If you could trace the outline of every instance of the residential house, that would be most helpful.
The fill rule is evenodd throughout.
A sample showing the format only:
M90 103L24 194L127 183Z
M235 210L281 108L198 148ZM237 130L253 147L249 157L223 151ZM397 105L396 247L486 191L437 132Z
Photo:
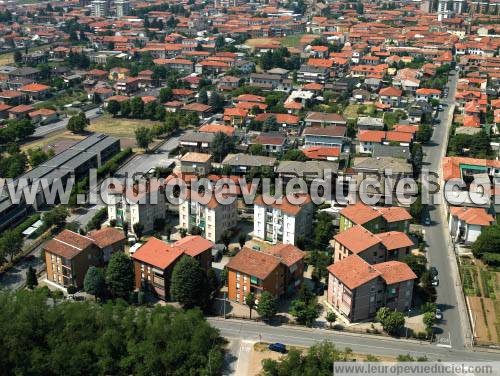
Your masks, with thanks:
M361 225L366 229L373 233L378 233L386 231L400 231L408 234L410 222L412 217L405 208L393 206L381 207L372 207L360 202L344 207L340 212L339 233L357 225Z
M154 228L155 220L164 219L166 214L165 187L158 181L152 181L146 180L145 184L137 182L130 186L120 186L116 185L110 186L108 193L108 219L116 221L117 226L122 226L125 221L129 226L129 232L135 233L134 226L137 223L143 224L143 233L153 232Z
M450 207L449 222L449 230L451 235L455 242L470 244L474 243L482 232L484 228L488 227L495 223L494 217L484 208L459 207L454 206Z
M281 134L277 133L260 133L250 144L262 145L265 152L274 154L283 153L287 146L287 137Z
M408 265L402 262L392 261L371 265L357 255L352 255L329 266L328 270L329 274L328 279L327 304L331 307L349 322L356 322L370 319L374 317L379 308L386 307L403 312L407 311L411 306L414 281L418 278Z
M30 100L35 101L41 100L48 97L50 93L50 86L45 85L36 83L30 83L32 84L25 85L20 88L19 91L26 95Z
M209 152L211 148L212 143L215 137L215 133L206 132L202 132L200 127L199 132L195 131L189 131L183 134L179 139L179 145L182 149L186 151L203 152ZM234 130L234 128L230 127L229 128Z
M397 231L391 231L378 233L374 234L360 225L356 225L338 233L331 241L331 245L334 250L334 263L354 254L358 255L371 264L385 261L401 259L410 254L410 249L414 244L407 234Z
M259 196L255 199L254 206L254 237L270 242L274 244L278 242L295 245L299 238L303 238L309 234L312 228L313 204L310 196L306 194L301 194L288 197L285 196L277 200L273 198L265 196Z
M304 252L292 245L279 244L262 251L255 250L245 247L232 258L226 266L228 273L228 298L244 305L247 294L251 293L255 294L257 306L261 295L265 291L271 294L273 297L278 298L292 293L299 288L303 280L304 262Z
M379 99L380 103L393 107L400 107L401 103L402 96L402 92L400 89L393 87L384 87L386 88L382 88L379 92Z
M342 151L342 146L347 142L346 136L347 128L344 126L329 126L324 128L318 127L308 127L303 130L302 136L304 139L304 147L318 146L325 147L339 147Z
M64 230L46 243L43 246L47 276L48 280L62 287L66 288L72 286L79 288L83 287L83 282L86 274L89 267L94 266L101 267L106 263L114 252L123 252L123 248L125 239L123 232L117 229L111 228L96 231L86 236L79 234L69 230Z
M423 100L427 102L428 102L432 99L435 100L439 100L441 95L441 90L428 88L421 88L416 90L416 100Z
M194 152L189 152L180 158L181 172L186 173L193 173L201 175L205 175L209 173L212 167L211 162L212 162L212 158L211 154L200 153Z
M342 115L334 113L313 112L309 112L304 120L306 127L314 127L341 126L346 126L347 122Z
M240 153L236 154L228 154L222 162L222 166L230 166L233 174L245 174L253 168L267 167L272 169L274 172L274 166L276 162L276 158L272 157L261 156Z
M136 289L150 288L161 300L171 300L170 291L171 278L173 270L177 262L184 256L192 257L198 261L203 269L207 272L211 267L211 252L214 245L212 242L200 236L189 235L174 243L166 243L154 237L149 238L148 241L138 248L132 256L134 264L135 284Z
M220 240L223 233L237 225L238 220L237 203L236 199L229 199L227 203L219 203L214 192L205 192L204 196L196 193L190 192L187 197L179 206L179 221L180 227L189 231L195 226L200 229L204 237L216 243Z

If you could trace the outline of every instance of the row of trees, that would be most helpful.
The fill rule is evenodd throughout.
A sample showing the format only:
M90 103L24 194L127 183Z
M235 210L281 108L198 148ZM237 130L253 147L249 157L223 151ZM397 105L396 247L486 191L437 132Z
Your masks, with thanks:
M4 340L0 341L0 367L10 374L51 375L105 375L188 375L192 374L213 375L220 374L223 363L223 342L217 331L208 324L199 310L181 311L169 306L150 309L130 306L120 300L100 305L90 302L60 302L46 289L39 289L32 292L27 290L16 293L0 292L0 331Z

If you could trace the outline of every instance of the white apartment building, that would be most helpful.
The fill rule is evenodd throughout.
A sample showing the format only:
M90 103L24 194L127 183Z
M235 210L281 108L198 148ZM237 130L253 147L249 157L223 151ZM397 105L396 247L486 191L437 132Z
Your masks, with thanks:
M109 4L107 0L95 0L91 1L91 15L97 17L107 17L109 12Z
M284 244L290 244L295 245L297 241L300 237L306 237L310 232L312 228L313 218L313 204L309 195L301 195L300 199L303 203L294 205L293 200L283 197L280 203L266 204L266 200L261 196L256 198L254 206L254 237L267 241L274 244L280 242Z
M200 200L192 198L187 199L179 205L179 221L180 227L190 231L193 226L199 227L202 232L202 236L215 243L219 241L224 232L234 227L238 221L237 202L236 198L231 204L220 204L213 196L208 203L204 203Z
M108 193L108 216L109 220L116 220L117 226L122 226L125 221L129 226L129 232L134 232L133 225L140 222L144 227L143 232L146 233L153 231L154 227L154 223L156 219L164 219L166 215L166 200L164 191L164 187L159 185L158 182L151 184L147 181L146 184L137 184L127 189L121 187L117 187Z

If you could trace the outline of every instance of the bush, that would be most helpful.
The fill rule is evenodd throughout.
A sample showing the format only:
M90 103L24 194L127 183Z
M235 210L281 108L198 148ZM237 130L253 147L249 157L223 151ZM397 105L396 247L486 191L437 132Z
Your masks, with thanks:
M68 294L75 294L77 292L77 288L75 286L71 285L69 286L68 286L67 290Z

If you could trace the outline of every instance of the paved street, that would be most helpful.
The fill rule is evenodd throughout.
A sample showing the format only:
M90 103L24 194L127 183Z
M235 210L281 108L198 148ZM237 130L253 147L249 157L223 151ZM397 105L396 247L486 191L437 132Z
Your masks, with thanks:
M25 285L26 279L26 274L30 266L34 267L38 273L44 269L44 264L40 257L41 253L42 246L41 245L35 248L35 249L30 255L19 262L12 268L8 271L4 273L0 274L0 289L16 290L21 288Z
M457 349L463 349L466 344L470 343L470 338L466 338L464 327L468 321L464 307L457 298L460 293L459 280L457 276L454 257L449 253L448 246L447 222L442 214L444 204L429 206L431 225L425 228L425 237L428 247L429 264L438 268L440 284L437 288L437 302L444 315L444 320L437 325L437 338ZM441 173L441 160L446 152L445 147L449 129L453 116L454 100L457 81L457 73L449 79L449 95L445 101L447 105L439 116L440 122L435 127L433 136L430 145L424 147L424 167L431 171Z
M453 348L449 349L424 342L409 340L402 340L378 336L353 334L322 329L313 329L285 325L279 326L271 326L258 322L217 318L209 318L208 320L211 325L219 329L222 335L230 340L261 341L270 343L279 342L289 345L302 346L310 346L317 342L326 341L332 342L339 348L350 347L353 352L384 356L396 356L402 354L409 354L413 356L425 356L431 360L468 361L493 361L499 359L499 354L492 352L476 352Z
M43 137L51 133L65 129L70 117L66 117L57 122L52 123L50 124L37 127L32 137ZM94 119L102 116L96 112L100 109L96 108L85 112L88 119Z

